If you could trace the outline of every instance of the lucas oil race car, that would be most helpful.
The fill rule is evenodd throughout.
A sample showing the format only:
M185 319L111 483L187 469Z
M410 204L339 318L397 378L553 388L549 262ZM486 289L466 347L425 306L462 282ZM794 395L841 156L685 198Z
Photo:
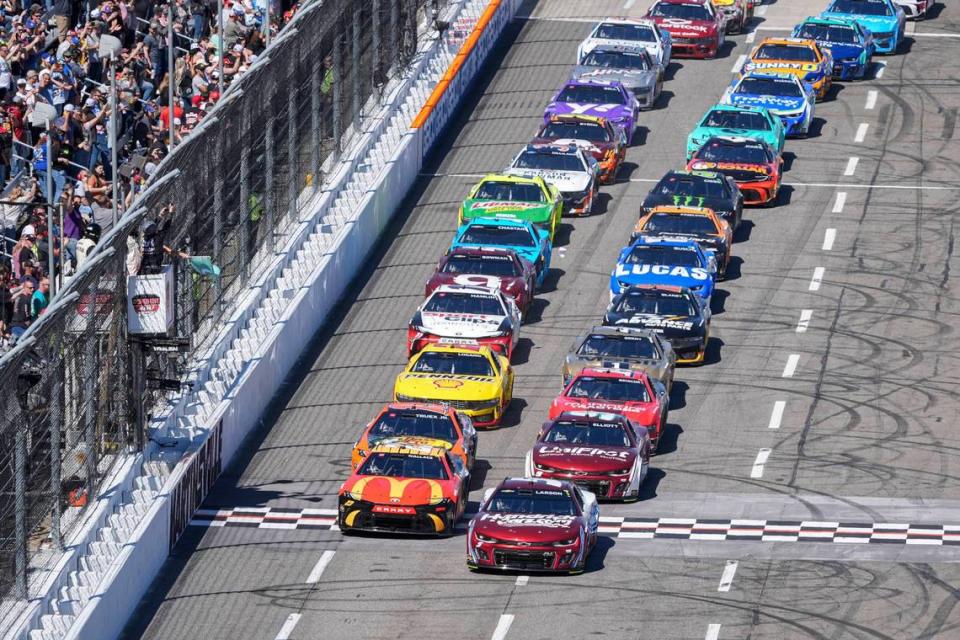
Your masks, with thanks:
M629 286L639 284L677 286L688 288L700 298L705 306L709 306L714 289L717 272L717 262L713 251L704 251L696 242L685 240L671 240L655 237L639 236L632 244L622 250L610 279L611 299Z
M640 219L634 229L632 239L642 235L677 240L694 240L704 249L714 252L718 266L718 278L723 279L732 253L732 231L729 224L708 208L688 207L657 207Z

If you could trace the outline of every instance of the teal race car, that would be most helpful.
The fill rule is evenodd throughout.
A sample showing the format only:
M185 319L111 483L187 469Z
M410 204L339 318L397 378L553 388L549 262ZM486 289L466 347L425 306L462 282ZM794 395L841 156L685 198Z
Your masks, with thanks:
M534 266L537 287L541 287L550 268L552 245L549 230L540 227L527 220L504 218L481 218L470 219L458 229L448 253L460 247L475 248L504 248L512 250L519 256Z
M686 154L688 162L703 143L715 136L742 137L763 141L770 145L778 154L782 156L785 140L785 129L781 119L765 108L716 104L707 111L696 127L688 136Z

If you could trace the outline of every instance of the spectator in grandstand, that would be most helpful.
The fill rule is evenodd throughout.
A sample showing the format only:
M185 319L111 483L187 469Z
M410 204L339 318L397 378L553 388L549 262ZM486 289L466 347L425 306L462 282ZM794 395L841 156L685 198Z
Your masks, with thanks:
M34 291L31 300L31 315L33 319L38 318L46 309L49 304L49 279L46 277L41 277L38 288Z
M24 282L14 294L11 324L11 334L16 338L23 334L33 321L32 310L32 297L37 285L31 279Z

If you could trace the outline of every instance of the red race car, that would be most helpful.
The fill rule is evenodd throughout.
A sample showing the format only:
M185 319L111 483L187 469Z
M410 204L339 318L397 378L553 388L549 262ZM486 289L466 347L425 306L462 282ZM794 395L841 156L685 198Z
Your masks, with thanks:
M436 271L427 282L425 294L428 298L438 286L446 284L455 284L476 286L497 289L514 298L522 313L526 313L533 299L537 274L534 266L509 249L497 248L471 248L461 247L451 251L440 260Z
M579 372L553 401L549 410L549 419L554 420L564 412L571 411L583 412L588 411L622 414L639 430L644 429L651 439L652 451L656 451L666 424L670 400L666 389L660 381L641 371L587 368Z
M673 57L715 58L724 42L724 36L726 28L726 21L722 13L716 10L710 0L659 0L648 10L647 17L655 21L660 28L669 32L671 36Z
M565 412L552 421L544 424L536 443L526 457L526 474L531 477L568 480L594 494L598 499L615 500L635 500L639 498L640 487L647 474L652 447L646 430L635 426L622 414L589 412Z
M581 114L552 115L541 127L536 137L532 140L530 144L555 144L560 145L573 144L590 154L599 162L601 183L609 184L614 182L618 171L624 159L628 144L626 135L622 129L615 126L605 118Z
M745 205L765 205L773 203L777 197L782 179L781 171L783 160L772 147L763 141L740 137L711 137L694 154L687 166L688 171L712 171L730 176L738 184Z
M470 522L467 538L467 565L471 570L490 569L547 572L581 573L585 568L588 555L596 543L599 521L599 508L596 497L568 482L529 478L507 478L496 487L487 491L478 513Z

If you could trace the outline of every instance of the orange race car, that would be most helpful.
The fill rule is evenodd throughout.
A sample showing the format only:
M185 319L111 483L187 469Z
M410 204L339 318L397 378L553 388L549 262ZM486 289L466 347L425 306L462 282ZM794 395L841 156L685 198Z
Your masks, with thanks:
M620 127L614 126L607 118L580 114L553 115L541 127L531 144L574 144L593 156L597 160L600 170L599 180L603 184L613 183L624 159L628 144L626 135Z
M381 444L374 447L363 462L343 484L339 490L337 524L344 534L360 530L369 531L411 533L453 536L455 523L464 512L468 500L470 475L460 459L445 448L420 444L416 439L408 441L400 437L389 444Z
M825 98L832 85L833 59L829 50L821 48L815 40L795 38L766 38L753 50L740 71L741 77L751 72L792 74L805 83L813 86L818 101Z
M737 184L743 196L743 203L749 205L771 204L777 197L781 183L782 158L765 142L749 138L735 137L712 137L697 150L687 166L687 170L702 171L714 171L732 177Z
M659 237L675 240L694 240L705 250L713 251L716 256L719 277L724 278L732 251L732 231L730 225L710 208L699 207L657 206L639 220L633 232L633 239L641 235L649 237Z
M399 438L422 445L444 448L459 458L468 470L472 469L476 457L477 443L477 433L469 417L444 404L420 403L392 403L385 406L367 426L354 446L352 454L352 469L356 470L367 457L371 448L378 445L395 443Z

